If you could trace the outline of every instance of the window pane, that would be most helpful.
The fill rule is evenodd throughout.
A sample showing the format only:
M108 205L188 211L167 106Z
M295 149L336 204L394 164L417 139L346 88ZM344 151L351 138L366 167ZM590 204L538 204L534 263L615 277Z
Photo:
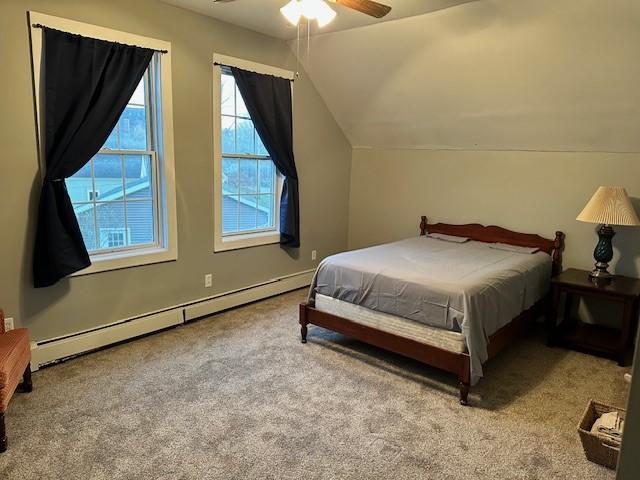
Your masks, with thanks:
M138 198L151 198L153 185L152 182L151 155L124 155L125 171L125 189L127 200Z
M257 176L257 165L258 161L253 159L239 159L239 189L241 194L254 194L258 193Z
M271 194L262 194L258 196L257 228L268 228L274 226L274 196Z
M117 149L119 148L119 144L118 140L119 136L119 124L117 124L115 128L112 131L105 144L103 148L108 149Z
M232 117L222 116L222 143L221 147L222 149L222 153L236 153L235 144L235 119Z
M236 119L236 153L253 154L255 149L254 142L254 128L252 120Z
M259 164L259 189L260 193L271 193L275 191L275 166L271 160L262 160L258 162Z
M250 118L250 116L247 110L246 106L238 88L236 87L236 116L248 118Z
M99 249L115 248L109 246L113 241L113 235L108 234L111 232L126 232L125 227L124 202L110 202L106 203L96 203L96 216L99 235ZM120 247L126 245L123 243Z
M235 114L235 81L233 77L234 76L222 74L221 79L221 98L222 114L234 116Z
M242 231L249 230L253 230L257 228L257 216L258 202L257 195L239 195L238 212L238 230Z
M82 205L74 205L74 212L77 218L83 238L86 247L88 251L92 251L96 249L95 234L94 212L94 208L93 204L84 204Z
M256 130L255 135L255 154L257 155L261 155L268 156L269 154Z
M147 136L148 131L147 127L148 123L146 103L147 103L146 94L148 71L138 85L121 116L118 122L109 136L103 147L105 149L146 150L150 148Z
M109 228L105 228L100 230L100 239L101 249L112 249L121 248L126 245L126 234L125 229L121 228L117 228L113 229Z
M93 160L93 172L95 179L95 192L94 194L96 201L105 200L122 200L122 160L120 155L106 154L97 154Z
M93 190L93 183L91 175L91 161L90 161L71 177L65 180L70 198L73 203L90 201Z
M151 244L155 243L155 230L153 210L153 205L151 200L145 200L127 201L126 205L127 217L127 229L129 237L128 244L132 245Z
M147 135L146 83L146 75L138 85L118 123L119 127L120 149L124 149L147 150L148 146Z
M128 105L121 116L118 123L120 131L120 149L133 150L147 150L147 133L146 110L145 106L138 106Z
M237 195L223 195L222 221L224 234L236 232L238 229L238 208L239 200Z
M129 102L128 101L129 105L133 105L144 106L146 103L146 98L145 94L146 88L145 89L146 84L145 80L146 78L146 74L136 88Z
M239 191L239 166L238 159L232 158L222 158L222 186L223 194L237 194Z

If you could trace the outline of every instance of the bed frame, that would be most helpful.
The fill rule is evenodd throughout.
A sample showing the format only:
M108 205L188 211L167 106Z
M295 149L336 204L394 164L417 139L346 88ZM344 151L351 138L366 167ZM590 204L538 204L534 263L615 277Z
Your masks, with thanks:
M320 311L306 303L300 304L299 321L301 328L302 344L307 342L307 328L309 324L317 325L367 343L419 361L426 364L458 375L461 405L467 405L470 386L470 356L466 353L457 353L372 328L342 317ZM485 226L478 224L454 225L441 223L429 224L426 216L421 216L420 235L424 237L428 232L467 237L473 240L490 243L504 243L517 246L538 248L552 257L552 276L562 271L562 252L564 248L564 232L557 231L553 241L538 235L519 233L496 226ZM548 300L546 296L489 337L488 350L488 357L492 358L525 332L529 323L548 311Z

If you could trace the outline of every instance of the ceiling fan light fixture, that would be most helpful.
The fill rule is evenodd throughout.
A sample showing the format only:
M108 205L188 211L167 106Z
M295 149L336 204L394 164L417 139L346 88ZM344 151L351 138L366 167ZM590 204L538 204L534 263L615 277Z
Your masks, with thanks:
M336 16L336 12L326 3L323 0L318 3L320 4L317 8L316 17L319 27L323 27L327 25L333 21Z
M292 0L280 9L282 14L293 26L297 26L303 13L302 3L298 0Z
M292 0L280 9L282 14L292 25L297 26L303 16L310 21L317 20L319 26L323 27L329 24L336 16L336 12L323 0Z
M317 18L317 16L321 9L324 2L321 0L299 0L303 16L309 20L313 20Z

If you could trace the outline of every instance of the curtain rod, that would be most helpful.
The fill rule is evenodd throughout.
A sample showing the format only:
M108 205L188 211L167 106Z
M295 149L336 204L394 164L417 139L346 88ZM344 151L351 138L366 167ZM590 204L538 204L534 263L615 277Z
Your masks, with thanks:
M147 48L148 50L152 50L159 53L164 54L168 53L168 50L149 49L146 47L142 47L135 45L121 44L124 45L129 46L133 46L139 48ZM56 29L54 29L45 25L43 25L39 23L36 23L32 24L33 29L34 28L39 28L43 29L48 28L54 30ZM93 38L91 37L87 37L83 35L72 33L73 35L77 35L81 37L88 38ZM117 42L110 42L113 43L119 43ZM68 32L66 33L70 33L72 32Z
M296 82L295 81L295 78L290 78L282 77L277 75L269 74L264 74L266 75L273 76L279 78L283 78L290 81L292 83ZM232 68L232 66L217 62L214 62L213 65L215 66L219 66L223 67ZM241 68L239 67L233 67L236 68ZM259 72L254 72L257 73L261 73Z

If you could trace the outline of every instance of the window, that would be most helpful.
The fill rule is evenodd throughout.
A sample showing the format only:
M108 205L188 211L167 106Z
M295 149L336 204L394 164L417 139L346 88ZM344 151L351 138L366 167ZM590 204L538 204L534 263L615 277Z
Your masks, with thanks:
M94 38L140 46L169 52L155 54L143 78L129 101L116 126L101 149L81 170L65 181L88 252L94 265L77 274L83 274L173 260L177 259L177 245L171 86L171 43L34 12L29 12L30 24L40 23L49 27ZM40 66L42 55L42 30L32 27L31 34L35 92L40 92ZM37 107L38 125L42 124L39 103Z
M279 242L279 212L282 181L257 132L230 69L223 66L216 66L217 78L214 99L214 109L216 120L216 154L214 174L216 182L215 197L215 251L218 251ZM254 66L254 71L260 71L260 66Z
M231 71L223 67L221 77L221 139L222 167L221 190L223 198L222 205L222 230L224 236L229 236L275 229L276 196L277 176L275 167L258 134L250 117Z
M158 217L159 197L157 188L158 156L154 133L156 129L154 110L154 71L159 53L152 62L102 149L93 159L74 175L65 181L88 252L93 255L116 250L132 250L160 246L162 223ZM102 235L103 231L113 232L117 230L123 234L123 241L110 241Z

